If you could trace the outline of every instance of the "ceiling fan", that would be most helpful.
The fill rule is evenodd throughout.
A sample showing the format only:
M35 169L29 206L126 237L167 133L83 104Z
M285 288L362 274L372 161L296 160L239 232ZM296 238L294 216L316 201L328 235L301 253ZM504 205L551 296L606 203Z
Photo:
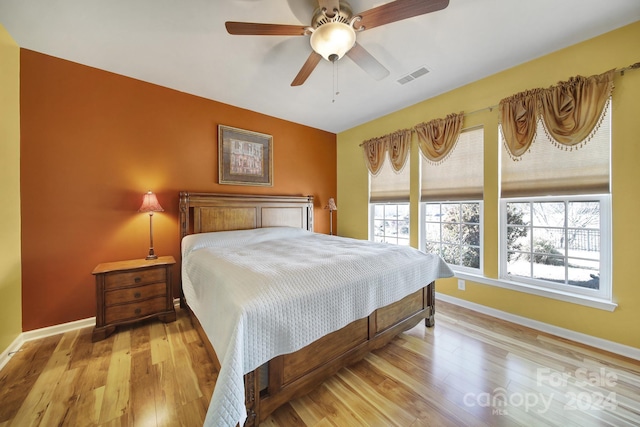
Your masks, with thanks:
M346 55L377 81L389 75L389 71L356 41L356 33L394 22L444 9L448 6L450 0L396 0L357 14L353 13L352 8L346 0L318 0L319 7L315 10L310 26L271 24L227 21L225 25L229 34L236 35L299 36L310 36L312 52L291 84L292 87L302 85L323 58L333 63Z

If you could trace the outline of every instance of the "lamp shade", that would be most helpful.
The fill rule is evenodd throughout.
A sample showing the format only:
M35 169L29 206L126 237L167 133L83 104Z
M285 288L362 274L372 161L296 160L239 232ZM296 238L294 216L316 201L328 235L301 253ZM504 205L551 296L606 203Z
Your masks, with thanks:
M156 196L153 192L149 191L143 196L143 201L141 206L138 212L148 213L151 212L160 212L164 211L164 210L159 203Z
M351 26L341 22L331 22L322 25L315 29L311 35L310 42L312 49L327 60L332 62L339 59L345 54L354 46L356 39L355 31Z
M337 208L334 198L329 198L328 201L327 206L326 204L325 209L328 209L336 212Z

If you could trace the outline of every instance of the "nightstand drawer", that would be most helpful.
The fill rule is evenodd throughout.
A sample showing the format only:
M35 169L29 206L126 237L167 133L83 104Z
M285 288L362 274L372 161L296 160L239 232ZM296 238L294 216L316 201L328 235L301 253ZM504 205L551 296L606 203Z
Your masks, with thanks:
M105 319L107 324L140 318L152 314L164 311L166 308L166 297L163 296L135 303L131 303L113 306L105 308Z
M142 286L113 290L105 292L105 306L111 306L117 304L136 302L154 297L165 296L167 291L166 283L153 283L153 284Z
M141 285L158 282L166 282L165 268L159 267L127 272L120 272L107 274L105 278L105 289L111 289L129 286Z

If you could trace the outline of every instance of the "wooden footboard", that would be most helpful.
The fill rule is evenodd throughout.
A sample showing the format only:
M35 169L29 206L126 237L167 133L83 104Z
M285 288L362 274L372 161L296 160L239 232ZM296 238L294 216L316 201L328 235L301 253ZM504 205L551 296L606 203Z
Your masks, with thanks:
M261 367L245 375L245 402L247 409L247 419L244 426L256 426L281 405L295 398L306 394L344 367L359 361L370 351L384 346L394 337L400 333L415 326L424 318L426 326L434 325L435 301L435 283L432 283L397 302L379 309L367 317L353 322L341 329L323 337L296 352L276 357ZM212 358L219 369L220 365L214 350L195 316L191 312L191 319ZM264 368L268 370L266 387L260 384L261 372Z

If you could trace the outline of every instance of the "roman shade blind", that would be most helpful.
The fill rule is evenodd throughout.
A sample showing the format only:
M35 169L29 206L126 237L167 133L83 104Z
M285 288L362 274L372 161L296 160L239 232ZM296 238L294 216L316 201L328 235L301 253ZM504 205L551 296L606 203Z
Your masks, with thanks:
M363 143L366 164L370 173L370 203L400 203L409 202L410 190L410 171L406 165L410 150L411 138L411 130L401 130L379 138L374 138Z
M461 132L454 146L443 161L436 163L429 160L423 155L421 161L421 201L483 200L483 154L484 150L483 137L483 128L476 128Z
M370 203L402 203L409 202L410 188L410 174L408 166L403 168L400 172L396 172L393 168L388 158L385 158L383 163L377 175L370 175Z

